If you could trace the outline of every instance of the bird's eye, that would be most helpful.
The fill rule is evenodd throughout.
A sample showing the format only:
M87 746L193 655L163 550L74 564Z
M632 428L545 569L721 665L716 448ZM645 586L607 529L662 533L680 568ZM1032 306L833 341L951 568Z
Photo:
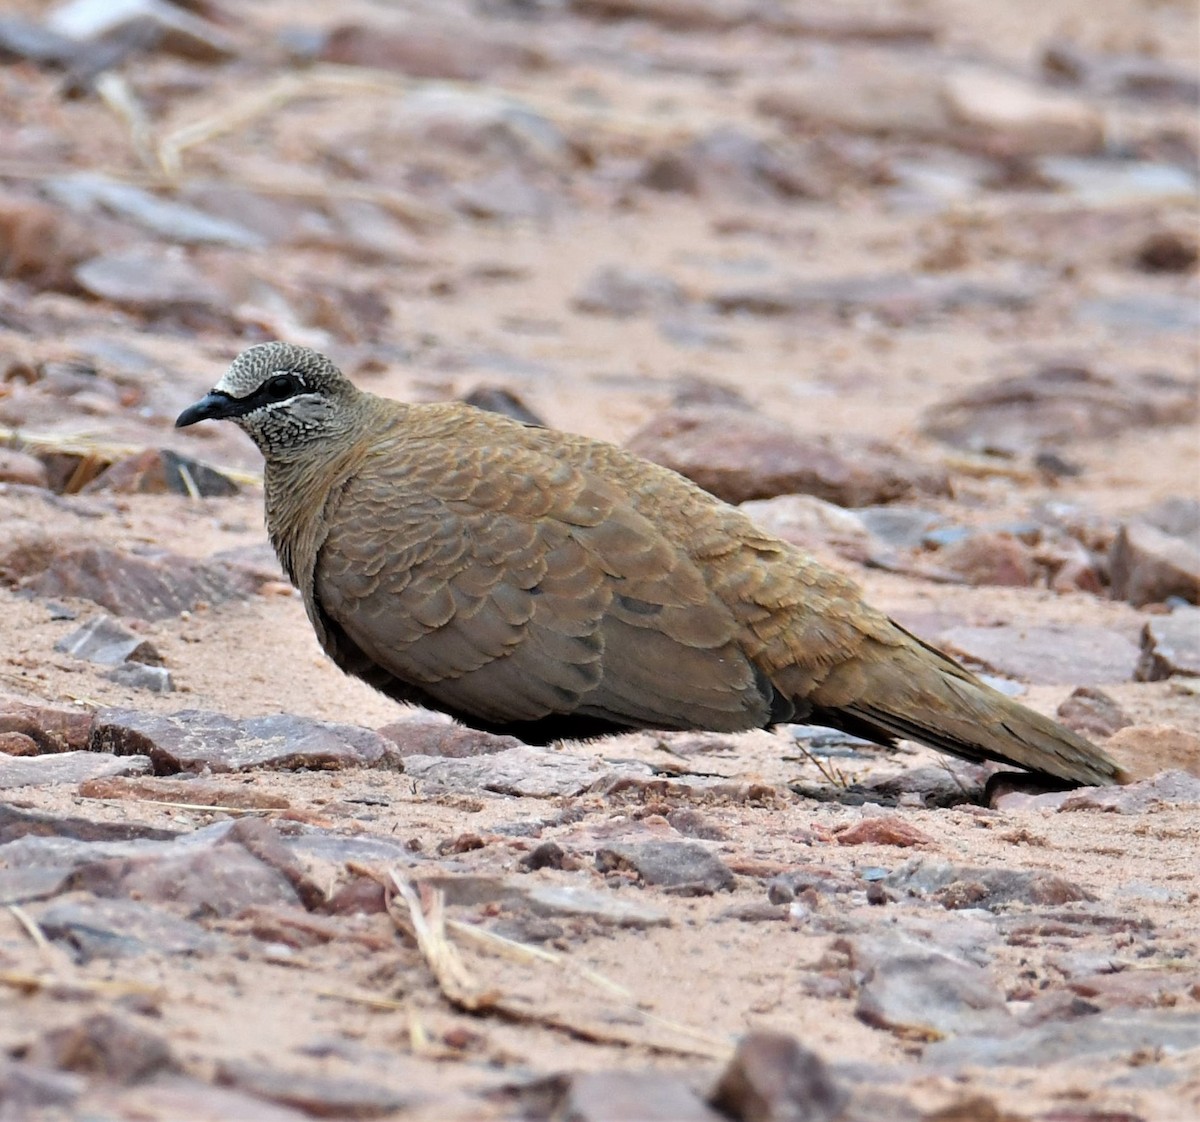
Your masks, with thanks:
M292 374L281 374L273 377L265 384L266 397L271 401L281 401L293 395L299 387L297 380Z

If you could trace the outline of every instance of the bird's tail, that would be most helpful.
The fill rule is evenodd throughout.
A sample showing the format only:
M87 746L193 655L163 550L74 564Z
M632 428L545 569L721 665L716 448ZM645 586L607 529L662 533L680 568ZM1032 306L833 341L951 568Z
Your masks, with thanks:
M893 624L896 634L883 635L859 656L838 667L811 695L815 719L873 739L907 738L970 760L993 759L1080 785L1107 785L1123 780L1121 769L1102 750L1084 738L992 689L949 657Z

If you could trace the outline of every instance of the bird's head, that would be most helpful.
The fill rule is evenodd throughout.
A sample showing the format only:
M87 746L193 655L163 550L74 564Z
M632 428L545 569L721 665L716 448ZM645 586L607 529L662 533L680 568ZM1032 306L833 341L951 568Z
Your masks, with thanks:
M174 424L179 429L206 419L230 419L250 436L268 460L288 457L288 453L336 437L346 431L353 415L352 404L359 392L326 356L307 348L277 341L249 347L235 359L224 376L208 394L182 412Z

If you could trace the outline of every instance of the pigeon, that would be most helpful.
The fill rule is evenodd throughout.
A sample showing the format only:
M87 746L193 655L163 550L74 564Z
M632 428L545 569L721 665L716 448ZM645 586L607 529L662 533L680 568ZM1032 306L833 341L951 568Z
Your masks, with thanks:
M231 420L250 436L264 456L266 526L283 568L301 595L318 642L339 667L397 700L443 712L471 727L540 744L638 729L733 732L795 722L825 725L887 746L906 738L968 760L1012 764L1066 784L1110 784L1123 778L1116 764L1089 741L989 687L958 663L864 602L855 582L759 528L749 517L674 472L605 442L511 419L459 402L408 404L359 390L324 354L274 341L246 349L209 393L178 416L177 428L208 420Z

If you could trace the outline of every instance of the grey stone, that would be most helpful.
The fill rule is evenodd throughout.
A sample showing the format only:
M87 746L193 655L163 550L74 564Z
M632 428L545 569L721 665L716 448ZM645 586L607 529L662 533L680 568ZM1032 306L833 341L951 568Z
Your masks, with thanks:
M110 666L117 666L125 662L134 662L161 668L162 657L150 641L129 630L110 617L97 616L55 643L55 649L79 658Z
M912 896L931 896L948 909L975 908L998 910L1014 903L1048 906L1080 901L1091 901L1096 898L1085 889L1053 873L1035 870L977 868L917 859L906 863L887 877L884 883L895 891Z
M525 891L525 901L530 910L542 916L576 916L619 927L640 928L671 925L671 918L665 911L640 901L634 901L612 892L599 892L573 885L538 885Z
M108 900L80 897L55 901L35 913L34 917L43 931L50 939L67 943L82 963L98 957L115 958L136 956L150 952L165 954L190 954L216 950L222 941L190 921L173 916L159 908L133 901L114 899Z
M77 867L71 884L102 898L129 898L150 903L166 903L185 909L190 918L229 917L248 907L271 905L299 905L300 898L286 876L236 844L220 844L175 854L169 847L143 855L90 862Z
M740 1039L734 1056L722 1073L711 1097L712 1104L729 1116L747 1122L831 1122L840 1117L850 1097L844 1088L839 1087L827 1066L817 1054L804 1047L792 1036L775 1032L753 1032Z
M28 757L19 757L0 754L0 789L42 785L77 784L89 779L104 777L148 774L152 767L150 759L144 755L132 755L121 758L84 751L72 751L61 753Z
M624 265L609 265L596 270L586 279L574 298L573 305L579 310L590 314L624 318L676 309L685 304L685 296L679 284L668 276L647 270Z
M1006 1026L1010 1019L1004 998L986 970L981 967L907 939L892 937L884 939L861 938L847 941L853 967L864 973L855 1012L863 1022L909 1037L933 1041L961 1033L994 1032Z
M214 217L188 204L161 198L137 186L118 182L90 172L83 172L49 180L46 187L50 195L78 212L85 213L99 208L132 221L146 230L182 244L212 244L255 249L266 243L258 234L231 221Z
M49 1108L65 1112L72 1107L87 1088L87 1082L82 1076L47 1069L31 1063L0 1057L0 1101L12 1118L32 1118Z
M169 618L203 603L214 604L249 595L258 590L259 583L236 569L216 563L200 562L164 551L137 555L105 546L75 542L62 543L49 539L34 539L15 542L0 556L0 576L43 598L76 597L89 600L117 615L154 620Z
M431 784L454 790L484 791L521 797L546 798L580 794L607 773L604 767L598 760L524 746L485 756L460 759L418 755L407 756L402 762L405 774Z
M1144 625L1141 639L1142 649L1135 673L1137 681L1158 681L1175 675L1200 676L1200 608L1189 606L1178 606L1168 616L1151 616Z
M937 645L986 667L992 671L1038 684L1099 685L1130 681L1139 657L1138 647L1123 635L1103 627L1087 625L1004 625L995 627L959 626L942 631Z
M124 821L108 822L73 816L52 814L19 808L0 802L0 845L25 838L37 841L61 841L69 845L76 845L86 842L123 842L138 839L171 839L179 836L180 831L160 828L136 822Z
M127 687L161 694L173 692L175 687L171 673L167 668L160 666L149 666L135 662L127 662L111 669L104 675L107 679Z
M1179 597L1193 604L1200 602L1200 547L1149 525L1135 522L1121 526L1109 554L1113 597L1140 606L1150 603L1162 603L1173 597Z
M205 62L218 62L232 57L236 52L233 41L216 26L196 15L164 0L68 0L50 12L47 25L52 31L78 41L88 41L117 35L131 25L149 25L160 48L188 59Z
M70 877L70 869L63 867L21 867L15 868L0 868L0 907L53 897L64 889ZM0 846L0 857L5 852Z
M1069 793L1058 804L1060 811L1096 810L1126 814L1142 814L1157 808L1168 806L1194 807L1200 805L1200 777L1178 770L1171 770L1142 781L1122 786L1099 788L1084 788Z
M642 1122L727 1122L726 1116L707 1106L680 1077L665 1072L651 1071L601 1071L573 1074L554 1115L566 1122Z
M1200 410L1196 383L1160 373L1105 374L1080 365L1048 365L1030 374L998 378L929 408L922 427L926 433L951 445L975 452L1025 456L1041 450L1057 450L1070 441L1112 436L1132 428L1180 424L1196 418Z
M958 1038L934 1043L924 1053L924 1064L933 1069L960 1071L963 1067L1026 1066L1040 1069L1055 1063L1082 1060L1096 1062L1140 1052L1169 1058L1200 1047L1200 1013L1171 1010L1138 1010L1114 1009L1098 1015L1042 1025L1013 1034Z
M1200 306L1189 296L1155 292L1154 294L1102 297L1080 302L1076 309L1076 318L1084 324L1099 324L1116 333L1142 332L1147 334L1170 333L1192 336L1200 329ZM1178 418L1181 423L1191 418L1183 414Z
M596 862L601 871L607 872L628 869L636 873L642 883L694 894L708 894L733 888L734 874L709 849L697 843L672 841L610 843L597 850Z
M282 1071L239 1060L223 1060L218 1065L216 1079L218 1084L239 1089L301 1111L310 1116L359 1119L383 1116L410 1109L426 1096L352 1078L342 1078L302 1071Z
M999 308L1018 311L1037 299L1037 289L1031 285L1017 286L970 282L955 278L899 273L810 281L793 280L768 286L740 286L718 291L710 297L711 308L720 313L792 318L822 316L845 320L868 314L892 325L905 325L959 312Z
M225 303L222 295L185 257L136 249L114 251L91 258L78 266L74 273L75 280L88 293L100 299L138 311L157 313L190 307L219 308Z
M207 769L217 772L241 771L259 767L278 769L317 768L324 769L385 764L395 757L391 743L373 731L355 726L322 722L290 714L284 714L236 720L222 714L200 710L183 710L173 714L157 714L128 709L104 709L97 712L91 740L91 750L119 755L141 754L150 756L158 775Z

